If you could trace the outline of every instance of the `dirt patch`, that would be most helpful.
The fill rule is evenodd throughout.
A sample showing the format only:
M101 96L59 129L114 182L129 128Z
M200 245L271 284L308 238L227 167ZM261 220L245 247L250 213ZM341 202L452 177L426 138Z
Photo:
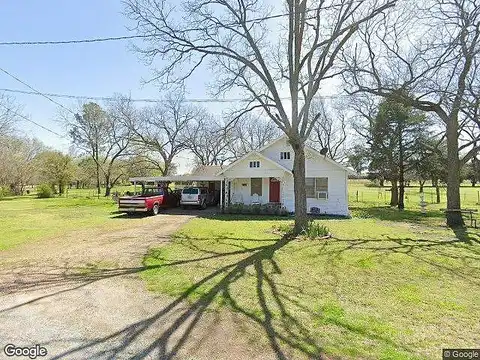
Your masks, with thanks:
M39 344L47 348L49 359L150 359L274 359L277 355L272 351L255 349L244 334L246 328L254 333L258 330L249 324L243 324L229 312L215 313L203 308L191 308L182 298L176 299L149 293L137 275L143 270L142 259L149 248L167 242L173 232L196 215L192 213L188 215L173 215L167 214L137 220L132 228L82 230L62 237L25 245L0 253L0 348L10 343L20 346Z

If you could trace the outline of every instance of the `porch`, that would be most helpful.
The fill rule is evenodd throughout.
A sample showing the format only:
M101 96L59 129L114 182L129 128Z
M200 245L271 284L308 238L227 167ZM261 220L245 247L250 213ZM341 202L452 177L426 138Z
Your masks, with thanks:
M285 183L284 178L270 177L253 177L251 178L245 178L225 179L224 194L224 199L223 206L226 207L236 204L253 205L264 205L269 204L281 206L283 204L285 196L284 192L285 188Z

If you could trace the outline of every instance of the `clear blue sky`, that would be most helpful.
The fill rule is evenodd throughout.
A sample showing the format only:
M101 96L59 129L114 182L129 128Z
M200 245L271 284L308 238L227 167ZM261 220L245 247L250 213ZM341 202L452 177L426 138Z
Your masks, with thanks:
M149 79L151 75L150 69L144 65L132 51L129 40L97 43L67 45L23 46L0 46L0 67L13 74L41 92L94 96L110 96L116 93L130 94L134 98L161 98L159 91L154 85L141 86L141 78ZM135 35L127 30L128 20L122 13L122 5L120 0L49 0L45 1L33 0L0 0L0 42L19 41L46 41L79 39L131 35ZM61 134L65 134L65 130L58 120L58 106L39 96L15 94L15 98L19 104L23 105L23 114L35 121ZM27 135L37 137L49 146L65 151L69 149L69 140L60 138L24 120L19 126ZM187 84L187 98L204 98L209 97L206 86L212 75L202 69ZM25 90L29 89L0 71L0 88L7 88ZM178 159L180 173L187 171L192 161L184 158L189 154L182 154L183 158ZM229 105L215 103L208 106L209 111L218 114ZM55 100L70 108L78 107L78 101L55 98ZM279 6L277 0L265 0L271 5Z
M0 66L42 92L63 93L79 95L108 96L118 93L130 94L134 97L159 98L159 92L153 85L141 86L141 77L149 79L150 71L129 48L129 41L117 41L91 44L43 46L0 46ZM129 35L134 35L126 30L127 20L122 13L122 3L117 0L86 0L80 1L50 0L46 1L30 0L1 0L0 11L0 41L32 41L77 39ZM16 101L23 106L23 113L35 121L60 133L66 133L61 124L57 123L58 106L41 97L15 94ZM48 145L65 151L68 150L68 140L60 138L27 122L22 122L20 126L28 136L36 136ZM0 88L30 90L24 86L0 72ZM203 81L196 80L197 86L189 87L189 97L207 97L204 91ZM76 106L77 102L65 99L54 99L68 107ZM182 171L187 169L184 158L181 162Z

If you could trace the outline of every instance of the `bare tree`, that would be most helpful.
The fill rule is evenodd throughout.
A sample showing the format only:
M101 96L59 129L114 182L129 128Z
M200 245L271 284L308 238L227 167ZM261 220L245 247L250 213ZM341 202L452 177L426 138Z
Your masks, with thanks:
M317 116L319 113L319 120L314 125L310 140L313 147L319 149L317 150L327 149L327 155L332 159L341 162L346 159L347 122L347 114L345 105L335 104L329 109L323 100L316 99L311 106L311 112L312 116Z
M0 184L8 187L11 192L17 195L23 195L26 185L31 185L36 174L37 166L36 158L44 149L44 145L38 140L24 137L10 136L3 136L0 142Z
M175 169L174 159L183 151L187 148L184 134L199 112L198 108L189 105L184 102L184 96L182 91L178 94L171 93L167 94L166 101L153 107L147 107L139 111L135 117L130 119L129 126L133 134L133 141L137 148L137 153L142 154L144 158L158 169L163 176L168 175L173 173Z
M223 123L210 114L205 111L199 111L195 119L186 129L184 136L186 146L189 151L195 155L195 165L222 165L234 159L234 155L231 151L231 144L236 141L235 135L231 126Z
M97 103L89 103L82 106L82 112L75 115L67 124L70 136L74 145L84 152L90 155L96 165L96 181L98 196L101 191L101 175L103 175L105 182L105 196L109 196L112 188L121 175L112 176L117 161L122 157L127 155L131 140L131 132L129 127L125 126L123 119L124 114L119 111L114 105L111 105L110 112L105 111Z
M199 2L194 1L142 0L126 0L126 13L135 23L135 29L139 35L144 35L144 45L136 50L152 63L159 56L163 61L163 67L156 71L154 80L159 80L166 84L184 81L205 62L210 61L211 68L215 69L215 86L219 95L235 88L243 91L249 102L239 116L256 109L262 109L275 124L287 135L294 152L295 232L300 232L307 224L307 208L305 186L305 153L304 146L318 117L310 117L311 103L325 80L339 75L342 71L335 65L338 55L362 24L384 12L395 5L396 0L327 0L323 1L285 0L286 15L272 17L267 6L258 0L207 0ZM275 41L266 23L269 18L278 21L285 31ZM290 98L288 103L281 97L286 89Z
M237 121L233 130L234 132L234 140L231 144L231 150L235 159L239 158L251 151L260 149L268 144L272 141L280 136L281 132L276 124L262 116L256 116L252 113L248 113Z
M371 21L361 32L361 42L344 56L350 71L346 73L345 80L353 86L354 91L367 92L382 96L394 96L400 102L424 111L435 113L445 123L448 155L447 207L453 210L461 208L460 199L460 167L477 153L479 144L474 138L462 144L459 141L459 135L471 121L463 112L461 108L466 108L470 113L478 103L478 88L479 81L478 70L480 51L480 7L477 0L426 0L421 2L415 2L412 8L406 5L412 2L402 1L404 11L398 11L382 18ZM448 211L447 216L447 225L452 226L464 225L460 211ZM478 118L478 113L472 117Z
M2 93L0 96L0 136L11 135L14 127L15 122L17 121L18 117L19 106L15 104L15 103L11 97L9 97Z

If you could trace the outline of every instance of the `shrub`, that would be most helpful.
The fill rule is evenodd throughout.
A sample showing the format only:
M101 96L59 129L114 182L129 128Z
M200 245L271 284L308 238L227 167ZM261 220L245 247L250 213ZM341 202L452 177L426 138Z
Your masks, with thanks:
M252 213L257 215L261 213L261 206L259 205L252 205L251 209Z
M53 191L50 185L46 184L40 184L37 188L37 197L40 198L51 198L53 195Z
M285 207L282 207L280 210L280 216L288 216L289 212L288 211Z
M241 210L241 214L245 214L247 215L252 213L252 209L248 206L243 206Z
M305 236L311 239L322 237L329 235L329 230L326 226L319 224L321 223L315 223L312 219L308 224L306 228L302 232Z
M12 194L9 188L5 187L0 187L0 198L8 196L11 196Z
M282 224L275 226L274 229L279 232L286 234L291 233L293 230L293 224Z

